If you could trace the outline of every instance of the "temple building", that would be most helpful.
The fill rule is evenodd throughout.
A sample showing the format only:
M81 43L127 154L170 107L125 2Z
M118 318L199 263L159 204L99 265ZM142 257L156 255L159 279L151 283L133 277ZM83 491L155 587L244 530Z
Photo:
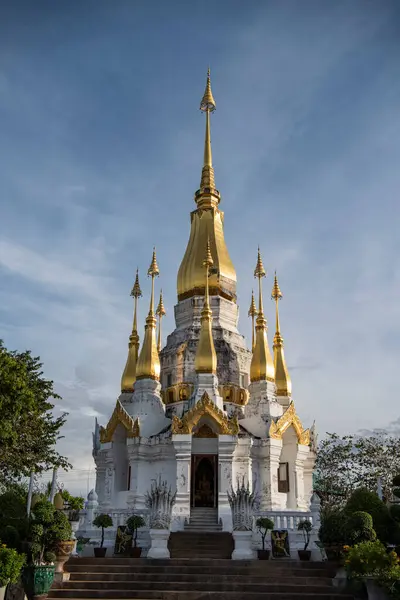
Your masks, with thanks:
M292 395L292 384L286 363L280 325L279 304L282 297L276 273L271 286L276 312L275 332L271 352L264 312L266 272L260 251L255 257L256 299L252 293L248 314L252 321L251 349L238 329L237 276L224 239L224 213L220 210L221 195L216 187L211 148L210 120L216 107L208 71L206 87L200 106L205 115L205 133L204 156L200 185L194 196L195 206L190 215L190 230L188 244L177 274L177 303L174 308L176 328L168 335L165 347L161 345L162 320L166 313L161 292L158 307L155 288L159 270L155 249L148 272L152 285L143 337L140 341L136 309L141 293L138 272L131 294L134 300L133 328L129 340L127 361L121 380L121 392L108 423L103 427L96 424L93 453L97 471L96 486L100 511L107 512L122 508L141 512L145 507L145 496L153 481L161 476L176 493L171 529L177 532L196 522L196 512L208 510L209 519L219 528L229 532L233 527L227 492L239 482L247 482L260 497L260 511L308 511L312 492L312 480L315 458L314 430L304 428L297 414Z

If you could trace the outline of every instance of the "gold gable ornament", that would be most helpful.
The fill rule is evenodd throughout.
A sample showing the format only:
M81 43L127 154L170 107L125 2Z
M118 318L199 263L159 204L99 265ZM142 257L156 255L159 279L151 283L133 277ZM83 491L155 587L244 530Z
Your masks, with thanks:
M112 441L113 435L118 424L121 424L126 430L128 438L133 438L140 437L140 427L138 417L134 420L126 411L119 400L117 400L116 406L106 427L100 427L100 443L107 443Z
M299 445L310 445L310 429L304 430L301 421L296 413L294 404L292 401L284 414L276 421L272 421L269 430L269 437L275 439L281 439L285 431L292 425L296 433Z
M203 416L209 416L216 425L218 430L218 434L223 435L238 435L239 431L239 424L236 416L230 419L223 413L209 397L206 391L197 404L180 419L176 414L173 418L171 430L173 435L182 434L190 434Z

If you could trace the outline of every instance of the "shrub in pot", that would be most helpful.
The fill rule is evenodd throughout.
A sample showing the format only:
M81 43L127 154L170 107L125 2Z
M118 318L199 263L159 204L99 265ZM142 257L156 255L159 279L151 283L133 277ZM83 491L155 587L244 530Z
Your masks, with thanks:
M374 541L376 538L376 533L373 527L373 521L371 516L369 513L362 511L356 511L348 516L346 523L346 543L351 546L366 541Z
M377 540L373 541L362 542L348 549L345 562L345 566L349 579L363 580L367 589L369 598L377 597L380 593L379 588L379 584L384 585L384 582L394 577L399 577L398 557L394 551L388 553L384 544Z
M346 519L346 514L341 510L330 510L330 511L323 512L318 536L325 550L328 560L339 560L346 540L346 533L345 529Z
M137 546L137 541L138 529L145 526L146 523L143 517L139 515L133 515L129 517L126 523L128 530L132 533L133 537L133 546L131 550L131 556L138 559L141 555L142 548Z
M265 543L266 537L269 531L273 530L274 526L274 522L270 519L266 517L259 517L256 522L256 526L258 530L261 535L262 545L262 549L258 551L258 556L259 560L269 560L270 551L265 548Z
M51 549L56 555L56 564L55 573L64 573L64 564L69 558L74 548L75 544L72 533L72 528L67 516L62 512L55 509L53 522L48 533L48 544Z
M311 557L311 552L308 548L310 541L310 534L312 530L312 525L310 521L306 520L303 520L298 523L297 529L303 533L304 543L304 547L302 550L298 550L298 554L301 561L302 560L309 561Z
M354 491L346 504L345 510L348 515L358 511L366 512L371 515L373 522L373 527L379 540L384 543L389 543L396 539L399 532L399 524L391 517L389 509L381 499L375 493L363 488Z
M94 553L95 557L100 558L104 558L106 554L107 548L103 548L104 540L104 533L106 528L113 526L113 522L111 517L107 514L104 513L97 516L93 521L93 525L96 527L101 528L101 539L100 546L94 548Z
M21 571L26 559L25 555L18 553L15 549L7 547L5 544L0 544L0 600L3 600L6 588L8 584L13 584L18 582L20 577Z

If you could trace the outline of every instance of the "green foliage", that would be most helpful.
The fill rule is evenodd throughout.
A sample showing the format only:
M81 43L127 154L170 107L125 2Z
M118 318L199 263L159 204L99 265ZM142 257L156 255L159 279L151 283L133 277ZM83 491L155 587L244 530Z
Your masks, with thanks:
M304 551L307 550L310 540L310 534L312 530L312 525L310 521L306 520L301 520L303 521L299 521L297 528L300 531L302 531L304 540Z
M265 548L265 541L268 531L270 531L274 529L274 522L270 519L266 517L259 517L256 521L256 526L258 530L261 535L262 543L262 549L264 552Z
M369 491L368 489L361 488L353 492L346 505L346 512L349 514L360 511L369 513L373 521L373 527L379 540L385 543L389 543L396 537L399 527L391 517L388 507L384 503L375 493Z
M400 600L400 566L398 565L384 571L377 579L379 585L389 593L390 597L396 600Z
M350 578L363 578L367 576L378 578L382 576L390 570L398 565L398 559L397 554L393 551L388 553L384 544L379 541L367 541L356 545L348 550L345 562L345 568Z
M384 498L389 501L392 497L392 487L393 477L400 472L400 439L383 434L364 437L353 435L339 436L335 434L327 434L327 436L319 445L316 462L315 487L322 499L323 506L330 508L342 508L353 492L360 487L366 488L371 492L376 492L379 477L381 481Z
M319 531L319 539L324 546L343 546L346 540L346 516L343 510L334 509L329 511L325 510L321 516L321 525Z
M373 521L372 517L369 513L361 511L356 511L348 516L346 522L346 533L347 531L346 542L350 545L354 545L366 541L374 541L376 538L376 533L373 527Z
M143 517L139 515L131 515L133 516L129 517L126 523L127 528L132 532L133 536L134 547L138 546L137 545L137 541L138 529L145 526L147 524L146 523Z
M53 553L58 543L62 541L67 541L71 539L72 535L72 529L67 517L63 512L56 510L53 504L46 500L41 500L33 507L29 531L29 537L31 544L32 560L36 563L50 562L49 553Z
M10 583L17 583L19 579L21 570L25 562L25 555L18 553L15 549L9 548L4 544L0 548L0 587L4 587Z
M42 367L39 357L33 357L29 351L24 352L8 351L0 339L0 411L1 417L0 440L0 482L6 482L27 475L32 471L38 472L58 466L65 468L71 467L67 461L55 449L55 445L60 436L60 430L65 422L66 415L55 418L51 412L54 407L50 399L61 399L54 391L52 382L43 378Z
M111 527L113 526L113 522L111 517L107 514L102 514L98 515L93 521L94 526L102 529L101 541L100 546L102 549L104 542L104 532L105 528Z
M84 507L84 498L82 497L76 496L72 496L68 491L68 490L63 489L61 492L62 497L69 510L74 511L79 511L83 509Z
M20 546L20 535L16 527L10 525L6 525L0 532L0 538L5 545L16 550L19 550Z

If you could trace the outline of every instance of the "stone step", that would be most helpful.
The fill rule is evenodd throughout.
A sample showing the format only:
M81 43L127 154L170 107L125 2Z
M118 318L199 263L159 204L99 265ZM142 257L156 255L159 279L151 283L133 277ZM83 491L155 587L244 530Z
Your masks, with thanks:
M190 583L199 581L199 577L200 573L191 574L171 573L136 572L126 573L114 573L95 572L91 573L71 573L70 582L129 582L140 581L163 582L183 582ZM282 582L282 576L278 573L273 573L265 575L259 574L255 576L247 573L246 580L242 574L236 574L223 575L219 573L207 574L207 582L230 583L243 583L244 580L253 583L272 583L276 584ZM315 585L331 586L332 578L323 576L321 577L298 577L294 576L286 576L284 580L285 584L314 586Z
M219 561L204 559L200 560L182 559L152 559L142 558L138 559L130 558L103 558L87 557L77 558L71 557L66 564L67 571L73 566L95 567L97 572L100 568L121 567L129 567L135 570L141 566L148 568L153 566L157 569L164 567L168 570L172 568L177 568L182 569L182 567L199 568L203 573L205 569L213 568L233 570L242 569L249 571L258 570L263 571L267 568L275 569L279 566L278 568L286 571L294 569L311 570L317 569L321 570L332 569L335 565L320 561L301 561L290 559L279 559L267 561L227 560L219 560Z
M176 591L153 590L144 592L139 590L95 590L77 589L71 590L65 589L51 589L48 598L73 598L76 600L84 600L92 598L96 598L108 600L355 600L352 595L344 594L334 591L327 593L301 592L263 592L259 593L253 592L201 592L195 591L190 592L186 591L182 592Z
M242 578L241 582L211 582L207 579L198 577L197 581L191 582L182 582L178 581L166 582L151 582L139 580L133 581L73 581L65 582L60 589L93 591L100 590L110 592L114 590L119 591L131 590L140 591L154 590L175 591L222 592L252 592L263 593L274 592L291 593L300 591L314 593L331 593L332 584L328 585L321 585L317 582L310 586L305 584L280 582L274 583L259 582L255 583Z
M86 575L94 580L99 575L114 577L116 575L122 579L125 577L129 579L130 574L162 578L166 575L176 576L180 575L185 576L204 576L205 568L201 566L183 566L147 565L137 560L130 566L124 566L104 565L100 570L94 565L80 565L67 563L66 570L71 573L71 578L80 577ZM243 567L235 566L235 561L226 560L227 567L207 567L207 576L214 577L230 577L234 576L247 577L277 577L286 579L290 576L297 578L331 578L335 575L336 569L327 567L318 569L293 568L289 574L287 569L281 568L277 561L260 561L260 563L255 562L255 567ZM226 568L231 566L233 562L233 568Z

